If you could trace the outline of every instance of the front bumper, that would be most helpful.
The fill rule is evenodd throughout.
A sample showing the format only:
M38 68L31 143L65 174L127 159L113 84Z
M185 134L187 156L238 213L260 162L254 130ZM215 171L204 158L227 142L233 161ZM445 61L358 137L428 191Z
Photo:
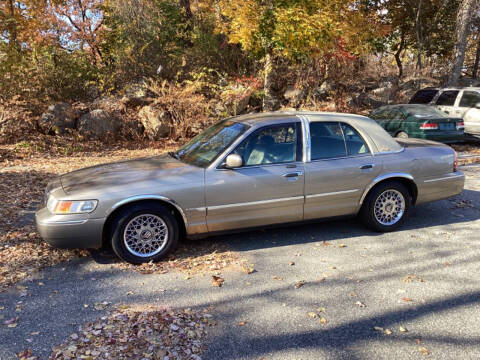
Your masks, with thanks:
M444 199L460 194L464 190L465 176L460 170L456 172L453 172L444 176L424 180L419 184L417 184L418 188L418 193L417 204Z
M88 218L88 215L55 215L50 213L47 208L42 208L36 212L35 216L37 228L42 238L48 243L54 247L61 248L100 248L102 245L102 237L105 218L95 219Z

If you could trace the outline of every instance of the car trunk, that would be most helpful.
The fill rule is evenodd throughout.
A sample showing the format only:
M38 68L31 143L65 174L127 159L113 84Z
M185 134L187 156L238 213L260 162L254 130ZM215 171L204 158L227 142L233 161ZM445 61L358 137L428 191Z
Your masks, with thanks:
M434 133L447 132L455 133L463 131L464 126L462 118L456 118L442 117L440 118L418 118L420 130L430 133Z
M413 138L407 138L403 139L397 138L395 140L402 146L405 148L427 147L438 146L444 147L448 147L449 146L439 142L429 140Z

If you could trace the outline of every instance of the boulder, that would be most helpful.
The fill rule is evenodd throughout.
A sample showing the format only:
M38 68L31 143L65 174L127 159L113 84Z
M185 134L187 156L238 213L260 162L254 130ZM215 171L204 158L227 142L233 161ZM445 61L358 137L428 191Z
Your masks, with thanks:
M249 103L251 97L252 91L249 87L245 87L241 85L235 84L236 85L231 85L224 89L220 95L222 102L223 107L232 115L237 115L242 113L246 110Z
M375 108L386 105L388 103L373 98L373 97L365 93L360 93L356 98L352 99L352 104L359 106L370 108L374 109Z
M299 103L305 99L306 93L303 89L299 88L292 87L288 87L284 93L283 96L290 104L294 105L298 105Z
M70 104L66 103L57 103L57 104L49 106L47 112L43 113L38 121L38 125L41 131L47 134L63 135L66 129L71 129L75 128L75 124L78 117L78 113L75 110Z
M138 114L138 117L145 130L144 132L147 137L152 140L158 140L167 136L171 133L172 129L171 122L171 117L169 113L163 109L152 104L142 107Z
M101 138L110 135L116 136L118 130L120 126L119 118L113 113L102 109L95 109L86 114L82 115L78 121L78 131L83 135L88 136L92 136L95 138Z

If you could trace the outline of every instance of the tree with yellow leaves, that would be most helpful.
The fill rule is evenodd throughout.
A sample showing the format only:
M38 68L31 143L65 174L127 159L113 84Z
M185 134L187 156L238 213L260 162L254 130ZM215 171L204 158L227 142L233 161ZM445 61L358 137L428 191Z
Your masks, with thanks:
M272 80L274 75L273 60L275 56L282 56L295 61L311 58L339 51L346 51L352 54L359 54L368 48L370 42L379 31L378 24L375 14L364 12L359 6L357 1L346 0L219 0L218 5L221 16L218 26L218 30L227 35L231 43L240 43L245 50L255 53L264 60L264 109L272 109L275 101L271 90Z

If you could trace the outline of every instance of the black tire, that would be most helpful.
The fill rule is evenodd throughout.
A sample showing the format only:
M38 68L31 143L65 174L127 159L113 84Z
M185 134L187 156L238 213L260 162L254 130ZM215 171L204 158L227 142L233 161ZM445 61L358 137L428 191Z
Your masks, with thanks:
M401 227L409 215L412 205L412 197L409 191L405 185L396 181L388 181L379 184L372 189L367 196L360 212L360 217L363 223L370 229L379 232L388 232L393 231ZM399 193L402 195L404 203L404 210L400 217L393 224L387 224L380 222L375 214L375 205L377 201L382 194L388 195L387 191L392 190L394 195L398 196L395 192ZM387 198L387 201L394 201ZM393 222L395 218L390 221Z
M408 134L406 132L402 131L399 131L401 132L397 133L395 137L397 138L404 139L409 138Z
M178 223L168 208L157 203L147 203L135 204L124 209L119 212L112 223L111 230L111 239L112 247L116 255L123 260L132 264L139 264L154 261L158 261L175 249L178 243L179 233ZM148 241L153 235L155 231L163 231L166 227L165 242L158 246L157 250L151 251L151 256L147 251L143 256L139 256L132 252L134 249L129 248L124 240L125 231L127 226L130 225L130 229L136 230L132 228L137 221L142 225L148 224L144 230L148 236L139 240L136 244L143 240ZM132 230L128 231L132 235ZM151 227L156 225L156 228Z

